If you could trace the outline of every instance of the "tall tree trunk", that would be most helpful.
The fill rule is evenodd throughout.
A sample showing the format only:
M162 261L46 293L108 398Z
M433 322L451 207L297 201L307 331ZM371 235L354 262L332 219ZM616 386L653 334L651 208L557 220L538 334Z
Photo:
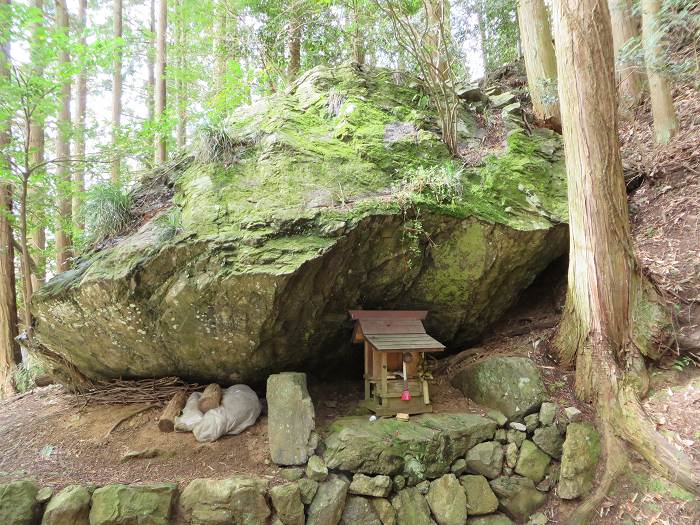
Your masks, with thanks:
M32 288L37 289L44 284L46 273L46 258L45 254L46 244L44 207L46 196L43 191L42 184L37 188L31 188L29 199L35 206L35 223L30 233L32 248L36 253L34 258L37 266L36 271L31 273ZM32 115L29 126L29 134L30 164L36 175L40 175L44 170L34 168L43 164L45 159L45 143L44 120L43 115ZM32 7L40 13L39 21L32 26L32 37L31 52L34 69L33 75L37 78L41 78L44 73L44 67L40 54L40 35L44 13L44 5L43 0L32 0Z
M289 28L288 43L289 60L288 64L287 75L290 80L294 80L300 71L301 57L301 41L302 21L297 17L293 17L290 22Z
M557 67L548 13L542 0L520 0L517 7L520 32L529 88L535 117L542 122L550 122L556 126L560 125L559 105L556 91Z
M353 26L352 41L353 61L357 64L361 66L365 63L365 46L364 29L362 19L362 7L360 4L360 0L354 0L352 4L352 22Z
M177 0L176 6L177 10L176 29L176 39L177 67L178 71L176 93L177 122L176 135L176 144L178 148L184 148L186 144L187 112L187 84L184 77L186 48L184 14L182 10L183 4L182 0Z
M620 117L627 119L631 118L634 110L640 103L643 93L643 75L636 65L625 61L621 55L621 49L631 40L639 36L638 26L632 10L632 2L628 0L609 0L615 61L617 88L619 101Z
M68 78L62 85L60 95L60 108L58 118L58 130L56 142L57 159L56 166L56 173L58 181L58 210L59 214L56 229L56 254L57 272L66 271L69 267L71 245L70 228L72 217L70 158L71 117L70 112L71 90L71 82ZM65 0L56 0L56 23L58 31L67 35L69 31L69 17ZM69 63L70 57L67 48L63 48L60 53L59 58L61 65L65 66Z
M697 468L657 433L637 398L648 384L643 353L649 354L656 340L639 335L652 333L660 338L667 327L668 317L654 289L637 267L633 252L617 133L617 104L610 18L606 3L595 0L557 0L555 4L558 82L567 168L570 235L569 278L565 311L553 343L565 363L576 363L576 392L581 399L595 402L603 425L608 469L602 484L607 487L619 470L619 460L624 451L618 438L626 440L657 469L686 488L698 492L700 485ZM592 507L588 504L569 521L575 523L590 523L586 514Z
M486 35L484 7L483 0L476 0L476 9L477 21L480 38L480 46L483 64L484 75L489 70L489 63L487 45L487 39Z
M155 27L156 23L155 18L155 0L150 0L149 31L149 44L147 59L147 68L148 72L147 87L147 95L148 117L149 121L153 121L155 114L155 57L156 53L155 48Z
M85 135L87 95L87 68L82 68L77 79L77 90L75 124L76 131L75 152L77 163L73 169L74 183L74 192L72 202L72 208L73 222L77 229L81 230L85 227L81 207L85 189L86 133ZM87 0L80 0L78 17L81 47L85 48L86 42Z
M214 55L214 94L217 95L224 89L227 70L228 55L226 42L227 38L228 15L225 0L218 0L215 11L214 26L213 51Z
M428 0L427 5L427 11L428 23L430 28L426 35L432 56L432 62L431 66L440 82L446 82L448 77L446 54L445 43L443 37L449 30L449 5L448 0Z
M0 394L10 395L15 392L12 377L13 368L19 361L19 348L15 339L18 331L17 322L17 311L15 289L14 258L13 238L11 222L12 212L12 187L10 182L1 182L0 187ZM0 77L6 82L10 76L10 56L9 27L0 27ZM4 149L11 141L9 120L0 122L0 149ZM2 158L2 171L9 171L9 163L6 158ZM4 9L10 4L10 0L0 0L0 8Z
M166 139L164 131L165 124L164 120L166 105L166 55L167 33L167 0L158 0L158 4L156 34L156 53L155 76L155 119L157 120L158 132L155 137L155 163L162 163L166 161Z
M112 154L114 155L111 166L111 182L115 185L119 183L120 178L121 164L119 150L119 143L121 122L122 104L122 65L123 49L121 43L123 33L122 24L123 20L122 5L122 0L113 0L113 38L119 42L115 54L113 69L112 94Z
M642 37L650 94L656 143L666 144L678 131L678 125L671 92L669 84L663 69L664 56L661 44L663 36L658 24L658 14L660 10L660 0L642 0Z

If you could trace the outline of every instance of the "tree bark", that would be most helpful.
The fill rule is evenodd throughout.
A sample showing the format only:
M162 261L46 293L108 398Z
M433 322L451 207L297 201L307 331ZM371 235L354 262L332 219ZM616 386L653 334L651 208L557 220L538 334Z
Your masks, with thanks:
M18 330L17 323L17 312L15 286L14 251L11 217L12 217L12 187L10 182L1 182L0 187L0 394L10 395L15 392L12 376L15 365L20 362L21 358L16 338ZM10 76L10 53L9 30L5 27L0 27L0 77L6 82ZM0 121L0 149L4 149L11 141L10 120ZM2 163L2 171L9 170L9 164L3 156ZM0 7L9 6L11 0L0 0Z
M294 80L300 71L301 57L301 39L302 21L297 17L293 17L290 22L289 29L288 44L289 58L287 74L289 80Z
M489 70L489 63L487 47L486 43L487 41L485 26L483 0L476 0L476 9L477 21L480 39L480 45L484 74Z
M62 85L59 98L60 104L58 119L58 129L56 141L57 163L56 173L58 181L58 218L56 228L56 256L57 272L68 271L71 254L71 243L70 228L72 217L70 158L71 117L70 107L71 95L71 82L68 78ZM69 31L69 17L65 0L56 0L56 23L58 31L68 35ZM64 47L59 54L59 62L66 67L70 60L68 49Z
M154 120L155 110L155 27L156 23L155 18L155 0L150 0L149 31L149 46L147 60L148 79L147 80L147 95L148 117L149 121Z
M627 42L639 36L637 21L633 15L631 0L609 0L609 5L611 17L618 99L618 104L621 118L630 119L633 115L634 110L641 101L643 93L643 75L636 65L625 61L621 55L621 51Z
M167 150L164 128L165 124L164 120L166 105L166 55L167 33L167 0L158 0L157 20L156 29L156 52L155 75L155 118L157 121L158 131L155 137L155 163L162 163L166 161Z
M354 0L352 3L352 22L353 26L352 41L353 61L360 66L364 65L365 61L365 40L363 31L364 29L362 21L362 8L360 4L360 0Z
M84 230L84 222L81 208L85 187L86 136L85 132L87 96L87 68L82 68L77 79L77 90L75 118L76 137L75 146L75 155L77 162L73 170L74 180L74 192L72 200L72 208L73 222L78 230ZM81 33L80 40L81 46L85 49L86 41L87 0L80 0L78 17L79 29Z
M111 131L112 153L113 157L111 165L111 180L112 184L116 185L120 182L121 161L119 151L119 143L121 122L122 104L122 64L123 54L121 42L123 34L123 12L122 0L113 0L113 38L119 42L116 49L113 67L112 92L112 127Z
M567 297L564 315L552 343L565 363L576 363L575 387L579 398L595 402L605 433L612 432L639 452L657 469L687 489L696 492L700 489L697 467L681 455L657 433L638 400L639 393L645 391L648 383L643 354L648 354L668 326L668 317L655 290L639 270L633 252L617 133L616 98L610 17L606 3L595 0L558 0L555 4L558 82L567 171L570 233L570 258ZM608 457L615 452L607 449Z
M642 39L651 101L653 121L656 143L665 144L678 132L678 125L669 83L663 70L664 61L663 50L661 46L662 35L658 22L658 14L660 10L660 0L642 0Z
M187 83L184 77L184 72L186 65L185 55L187 47L186 43L184 15L182 11L182 0L177 0L176 43L177 61L178 75L176 85L176 101L177 115L176 144L178 148L184 148L186 144L187 114Z
M559 106L556 90L556 81L557 77L555 53L552 38L549 17L543 0L520 0L517 7L520 32L529 88L535 117L540 121L551 123L558 127L560 123Z

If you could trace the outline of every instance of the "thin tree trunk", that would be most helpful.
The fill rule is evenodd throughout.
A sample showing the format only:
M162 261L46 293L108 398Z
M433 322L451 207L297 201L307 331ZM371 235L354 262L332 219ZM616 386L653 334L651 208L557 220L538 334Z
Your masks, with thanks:
M365 63L365 40L363 31L364 29L362 19L362 8L359 0L354 0L352 6L352 17L353 29L352 37L353 51L353 61L357 64L361 66Z
M642 37L650 94L655 135L656 142L662 144L668 143L671 138L679 131L670 87L663 69L664 56L661 45L662 35L658 23L658 14L660 10L660 0L642 0Z
M570 235L570 258L567 297L564 315L553 342L564 362L576 362L576 392L581 399L595 402L602 422L604 435L613 437L605 443L609 460L605 483L618 469L615 463L620 438L628 442L656 468L686 488L697 492L700 487L697 469L657 433L637 398L638 393L645 390L648 383L643 354L656 342L654 338L641 338L640 333L652 333L660 337L667 326L668 318L654 289L638 269L633 252L617 133L617 100L615 86L611 27L607 3L596 0L558 0L555 4L558 82L567 168ZM575 523L590 523L585 515L592 505L587 505L569 521Z
M17 322L17 311L15 289L13 234L11 225L12 207L12 187L10 182L2 182L0 186L0 394L10 395L14 393L14 386L11 374L18 363L19 347L15 339L18 331ZM0 28L1 47L0 58L0 78L6 82L10 76L10 53L9 30L5 27ZM11 141L9 120L0 122L0 149L4 149ZM9 6L11 0L0 0L0 7ZM3 158L3 170L10 169L7 160Z
M300 70L301 56L301 35L302 25L301 21L298 17L294 17L290 22L289 31L288 49L289 53L289 59L287 73L288 78L291 80L295 79Z
M219 0L216 5L214 24L213 53L214 53L214 86L215 96L219 94L224 89L227 70L228 55L226 42L227 38L228 14L224 0Z
M556 83L557 75L555 54L548 14L543 0L520 0L517 7L520 32L529 88L535 117L543 122L550 122L556 126L560 125L559 105L556 90Z
M37 188L30 188L30 194L29 199L35 207L35 223L30 233L32 249L36 251L35 258L37 268L36 272L31 272L32 289L37 289L43 285L45 280L46 256L45 216L44 212L46 196L44 196L41 185ZM32 168L44 164L45 148L44 120L42 116L32 116L29 126L29 146L30 164ZM41 45L39 33L42 29L42 21L33 24L32 31L32 40L31 51L34 70L33 75L37 78L43 77L44 69L39 49ZM44 12L43 0L32 0L32 7L41 14L39 20L43 20ZM39 176L44 170L40 168L33 172Z
M56 142L57 159L56 166L56 173L58 181L58 217L56 229L56 254L57 272L66 271L69 267L71 245L70 228L72 217L70 158L71 117L70 112L71 90L71 82L68 78L62 85L59 99L60 105L58 120L58 130ZM65 0L56 0L56 22L58 31L63 32L67 35L69 31L69 18ZM69 63L70 57L67 49L62 49L59 58L61 64L65 65Z
M429 28L427 34L432 60L431 68L436 75L439 82L446 82L448 76L447 67L447 62L445 58L446 51L442 36L444 32L449 31L449 5L448 0L427 0L427 13Z
M119 151L119 143L121 122L122 104L122 59L123 53L121 44L119 43L116 50L113 68L112 95L112 127L111 131L112 151L113 156L111 167L111 180L112 184L117 185L120 179L121 163ZM121 43L123 32L122 25L123 20L122 7L122 0L113 0L113 38Z
M74 191L72 203L73 222L77 229L82 230L84 225L81 207L85 188L85 173L86 139L85 131L86 121L87 89L87 71L84 67L80 72L77 79L77 90L75 124L76 129L75 156L78 162L73 171L74 179ZM81 46L86 47L87 0L80 0L78 17L81 34L80 39Z
M155 138L155 163L162 163L166 161L166 139L164 131L165 123L164 119L166 106L166 54L167 32L167 0L158 0L157 22L156 33L156 53L155 76L155 118L157 121L158 131Z
M621 55L621 50L631 40L639 36L637 22L632 11L632 4L630 0L609 0L615 61L617 88L620 114L621 118L630 119L633 115L633 111L640 103L643 93L643 75L636 65L625 61Z
M177 111L176 143L178 148L184 148L186 144L187 112L187 84L184 78L186 45L185 36L185 26L184 15L182 11L182 0L177 0L176 42L177 62L178 73L176 93L177 99L176 103Z
M149 31L149 45L147 59L148 78L147 83L147 94L148 120L153 121L155 114L155 53L155 27L156 23L155 18L155 0L150 0Z
M484 74L489 70L489 64L487 46L487 40L485 28L484 9L483 0L476 0L476 9L477 21L480 38L480 46L483 64Z

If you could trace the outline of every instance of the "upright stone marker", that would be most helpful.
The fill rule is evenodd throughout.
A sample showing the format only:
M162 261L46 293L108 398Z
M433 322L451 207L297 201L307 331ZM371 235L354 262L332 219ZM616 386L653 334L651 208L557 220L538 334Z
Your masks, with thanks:
M271 457L273 462L279 465L300 465L306 463L309 457L313 454L317 444L317 436L315 432L315 414L313 404L307 389L306 377L305 373L286 372L269 376L267 382L268 426L268 434Z

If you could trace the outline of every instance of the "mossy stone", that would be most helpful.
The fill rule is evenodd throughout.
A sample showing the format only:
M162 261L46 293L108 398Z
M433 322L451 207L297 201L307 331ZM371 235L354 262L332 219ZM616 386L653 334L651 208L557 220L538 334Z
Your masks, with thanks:
M37 500L38 488L34 482L27 480L23 480L0 484L0 522L4 525L33 525L38 513L38 502Z
M587 494L591 490L597 465L601 452L601 444L600 437L594 426L588 422L571 422L567 427L561 462L560 475L557 493L562 499L574 499Z
M465 525L467 517L467 499L464 489L454 474L446 474L430 483L430 488L426 497L426 500L438 525Z
M397 523L404 525L436 525L431 517L430 508L424 496L415 488L410 487L400 491L391 500L392 505L396 511Z
M89 515L90 525L130 525L134 523L141 525L169 525L173 512L173 506L177 490L177 485L172 483L163 483L161 484L135 485L112 484L96 489L92 496L92 503Z
M349 483L346 479L332 473L326 481L319 483L318 489L308 509L307 516L307 525L332 525L337 524L340 520L345 506Z
M467 452L466 461L468 471L474 473L483 475L491 479L498 477L502 471L504 451L501 444L494 441L490 441L476 445Z
M277 514L277 516L284 525L304 525L305 521L304 506L302 502L299 487L296 483L286 483L288 484L279 485L272 487L269 492L272 505Z
M340 521L340 525L382 525L381 521L369 499L361 496L349 496L346 501L345 506Z
M70 485L63 489L50 499L43 514L41 525L89 525L90 506L92 491L87 487L80 485Z
M267 482L260 478L244 475L237 475L221 480L204 478L192 480L182 492L179 499L179 515L188 523L195 525L219 525L223 523L244 523L248 525L265 525L271 514L266 498L267 488Z
M515 468L515 472L532 480L537 483L543 479L546 473L551 460L550 456L542 451L530 440L525 440L520 448L518 459Z
M502 476L490 482L490 486L499 499L500 507L511 517L520 522L524 521L536 510L544 504L546 500L546 496L538 491L531 479L519 476Z
M467 512L469 516L478 515L489 514L496 511L498 506L498 500L491 488L488 481L484 476L478 475L466 475L459 478L466 494L467 502Z

